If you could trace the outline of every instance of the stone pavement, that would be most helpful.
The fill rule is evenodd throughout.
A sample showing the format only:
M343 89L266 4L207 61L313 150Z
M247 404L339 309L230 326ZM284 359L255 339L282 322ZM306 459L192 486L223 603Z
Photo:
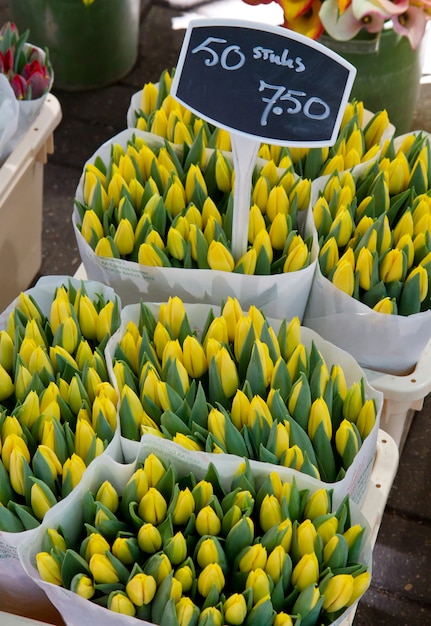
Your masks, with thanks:
M191 0L174 0L170 3L159 0L143 0L140 30L140 52L137 64L128 76L114 85L102 89L81 93L62 92L52 89L62 106L63 118L54 135L54 151L45 167L43 231L43 259L40 274L73 274L81 263L71 223L74 195L84 163L102 143L126 127L126 115L131 96L149 81L157 81L162 71L175 66L184 35L184 29L190 17L216 15L233 17L231 7L239 8L241 18L258 20L258 13L249 14L250 7L240 2L207 2L197 5ZM372 585L360 603L354 621L354 626L415 626L431 624L431 499L429 495L429 482L431 474L431 397L427 397L422 411L416 413L401 457L399 467L387 504L374 552ZM431 70L426 66L428 76L424 76L412 129L421 129L431 132ZM0 0L0 24L8 19L7 0ZM429 64L431 60L431 49L426 56Z

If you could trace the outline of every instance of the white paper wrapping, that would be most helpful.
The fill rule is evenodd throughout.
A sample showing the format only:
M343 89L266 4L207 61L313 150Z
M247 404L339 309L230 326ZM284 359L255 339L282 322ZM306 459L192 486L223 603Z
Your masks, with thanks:
M302 326L301 331L301 342L310 350L313 340L330 370L332 364L337 364L342 367L348 387L360 379L365 378L365 394L367 399L374 398L376 402L377 412L377 417L375 425L371 432L365 440L343 479L334 483L327 483L314 478L309 478L314 488L322 487L333 490L337 497L341 498L348 494L358 506L362 504L371 474L376 449L378 432L384 397L382 393L374 389L366 380L366 374L351 355L325 340L312 330ZM124 306L121 326L108 342L105 352L108 367L115 386L115 378L112 370L113 358L116 346L130 320L137 324L139 323L139 304ZM203 304L186 305L186 310L192 329L201 330L211 307ZM139 452L140 443L121 436L122 451L126 462L131 462L136 459ZM213 462L224 464L231 455L210 454ZM281 472L285 469L277 465L264 464L258 461L251 461L252 467L257 470L262 465L267 465ZM268 318L268 322L277 334L281 321ZM151 303L147 305L157 318L159 305ZM165 446L165 443L159 444L160 438L155 437L153 443L154 448L158 450L160 445ZM194 456L208 458L208 453L194 452ZM294 470L289 470L296 476L304 476L301 472ZM212 306L215 315L219 314L220 309Z
M125 260L97 256L82 236L77 226L80 221L76 206L73 212L72 221L82 262L89 278L110 285L120 297L124 305L130 304L142 298L153 302L166 301L170 296L177 295L185 302L192 303L204 302L219 305L229 296L236 297L245 309L253 304L270 316L290 319L296 315L302 320L312 282L317 260L317 240L313 240L310 265L299 271L267 276L244 275L214 270L151 267ZM124 147L133 134L140 136L159 145L164 145L164 140L148 133L131 129L127 129L103 144L88 162L93 162L96 156L100 156L104 162L108 162L112 143L118 143ZM299 215L301 233L306 237L312 234L312 224L307 221L305 213ZM78 200L83 202L82 177L75 194Z
M321 272L318 266L317 267L303 321L304 325L314 330L326 339L352 354L362 367L395 375L407 374L414 368L431 337L431 310L407 316L395 315L387 315L375 312L371 308L349 296L334 286Z
M27 537L31 542L37 529L16 533L0 531L0 597L5 598L4 609L19 610L24 596L28 605L34 607L35 615L41 610L48 609L46 598L39 587L31 582L23 570L18 558L17 549ZM36 286L26 291L26 294L33 296L44 314L48 316L55 289L63 284L67 285L70 283L78 289L82 281L68 276L47 276L40 279ZM93 281L85 281L85 287L90 298L102 293L106 300L113 300L117 297L112 289ZM120 462L123 458L120 439L119 427L104 453ZM9 314L14 307L16 299L0 314L0 329L5 329ZM65 499L53 507L46 515L47 520L57 507L62 507Z
M34 583L44 590L47 596L61 614L67 626L92 626L102 623L106 626L150 626L149 622L132 617L117 614L80 597L72 592L41 580L34 564L36 555L40 551L42 538L46 528L61 525L70 538L76 537L82 523L82 515L80 503L86 490L95 490L103 480L110 480L117 490L121 490L134 471L137 461L142 461L152 453L160 454L165 462L171 461L180 473L193 472L198 479L203 478L214 455L196 455L176 445L161 441L157 450L153 449L153 437L148 437L140 445L135 458L130 464L121 465L107 457L99 457L89 469L78 487L56 512L40 526L34 536L21 544L19 548L19 557L23 568ZM371 532L368 523L357 506L351 502L351 525L359 523L366 529L359 561L367 566L370 572L372 567L372 554L370 538ZM216 466L223 483L228 486L241 461L238 457L229 456ZM299 488L314 491L315 487L306 475L299 475L284 467L282 479L291 481L294 476ZM252 470L257 478L266 476L272 471L274 466L267 464L261 464ZM355 609L353 604L333 625L339 626L349 613ZM333 500L334 511L341 500L334 493Z

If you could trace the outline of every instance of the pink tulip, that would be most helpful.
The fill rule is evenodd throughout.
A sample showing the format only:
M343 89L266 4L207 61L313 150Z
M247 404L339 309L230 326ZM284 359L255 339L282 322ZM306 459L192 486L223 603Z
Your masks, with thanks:
M11 86L14 92L15 96L18 100L22 100L26 99L27 91L27 83L25 79L21 76L17 74L15 74L10 81Z
M44 94L49 85L50 77L46 67L37 60L33 60L31 63L27 63L23 68L21 75L26 81L29 88L31 88L31 98L35 99Z

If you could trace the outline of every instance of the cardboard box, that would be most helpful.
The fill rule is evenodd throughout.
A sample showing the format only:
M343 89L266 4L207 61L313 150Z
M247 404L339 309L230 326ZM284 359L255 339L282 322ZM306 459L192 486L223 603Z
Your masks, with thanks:
M53 132L60 122L62 115L59 101L50 92L38 117L0 168L0 265L2 269L0 281L0 310L4 309L20 292L28 288L39 271L42 259L43 176L47 155L53 153Z

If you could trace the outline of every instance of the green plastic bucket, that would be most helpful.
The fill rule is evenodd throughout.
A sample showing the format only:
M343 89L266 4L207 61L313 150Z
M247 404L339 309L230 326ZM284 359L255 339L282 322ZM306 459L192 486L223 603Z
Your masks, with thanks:
M43 48L48 47L54 71L54 88L75 91L91 89L114 83L129 73L137 60L139 41L140 0L95 0L90 6L85 6L82 0L9 0L11 18L21 32L29 29L29 41Z

